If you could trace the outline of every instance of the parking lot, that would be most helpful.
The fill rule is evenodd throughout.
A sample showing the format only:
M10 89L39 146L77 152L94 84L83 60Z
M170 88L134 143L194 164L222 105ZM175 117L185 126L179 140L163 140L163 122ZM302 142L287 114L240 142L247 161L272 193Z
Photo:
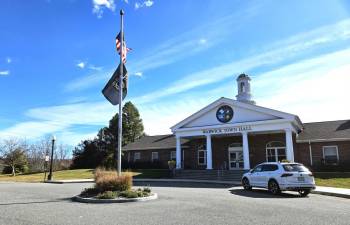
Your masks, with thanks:
M53 184L31 183L0 183L0 224L27 224L116 224L120 225L125 224L131 225L136 224L202 224L286 224L349 224L350 218L350 200L341 198L311 194L306 198L301 198L292 193L287 193L280 196L273 196L263 190L255 190L251 192L247 192L238 187L231 187L219 185L187 184L151 183L152 191L159 193L159 199L153 201L138 203L108 204L89 204L73 202L69 198L79 193L83 188L93 185L88 183L82 184Z

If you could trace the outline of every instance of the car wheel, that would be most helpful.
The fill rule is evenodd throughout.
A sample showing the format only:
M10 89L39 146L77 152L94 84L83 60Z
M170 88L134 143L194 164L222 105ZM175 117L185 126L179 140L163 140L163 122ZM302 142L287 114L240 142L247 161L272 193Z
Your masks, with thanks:
M247 178L243 178L242 181L242 185L245 190L252 190L252 186L250 186L249 180Z
M309 195L308 194L312 191L310 190L300 190L298 191L301 197L305 197Z
M280 193L280 189L278 183L276 181L272 180L268 183L268 189L272 194L276 195Z

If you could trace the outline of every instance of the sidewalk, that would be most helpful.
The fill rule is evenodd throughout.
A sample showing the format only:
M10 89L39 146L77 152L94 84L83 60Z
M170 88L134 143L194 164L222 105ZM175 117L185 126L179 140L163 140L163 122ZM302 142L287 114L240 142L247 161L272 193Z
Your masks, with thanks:
M327 187L321 186L317 186L315 190L312 191L312 193L317 194L333 196L345 198L349 198L350 200L350 189L342 188Z

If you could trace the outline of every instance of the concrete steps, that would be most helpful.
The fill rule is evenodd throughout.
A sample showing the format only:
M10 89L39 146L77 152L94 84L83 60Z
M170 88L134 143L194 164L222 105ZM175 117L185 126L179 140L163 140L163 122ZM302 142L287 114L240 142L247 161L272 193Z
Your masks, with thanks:
M240 181L242 176L245 171L243 170L176 170L174 178L179 179L184 179L205 180L212 180L231 181Z

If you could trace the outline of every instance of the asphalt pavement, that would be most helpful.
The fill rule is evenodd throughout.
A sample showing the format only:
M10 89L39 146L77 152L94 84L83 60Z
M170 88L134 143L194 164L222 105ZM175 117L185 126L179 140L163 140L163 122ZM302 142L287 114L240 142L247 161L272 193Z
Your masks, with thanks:
M293 193L286 193L279 196L273 196L263 190L255 190L251 192L244 191L239 187L230 187L226 185L155 183L150 183L152 190L158 194L159 199L147 202L110 204L91 204L72 202L71 197L77 194L85 187L90 187L91 183L78 184L16 183L0 183L0 225L59 224L105 224L131 225L142 224L153 224L157 225L178 224L216 225L221 224L304 224L344 224L348 225L350 220L350 199L311 194L306 198L302 198ZM147 186L148 182L141 185Z

